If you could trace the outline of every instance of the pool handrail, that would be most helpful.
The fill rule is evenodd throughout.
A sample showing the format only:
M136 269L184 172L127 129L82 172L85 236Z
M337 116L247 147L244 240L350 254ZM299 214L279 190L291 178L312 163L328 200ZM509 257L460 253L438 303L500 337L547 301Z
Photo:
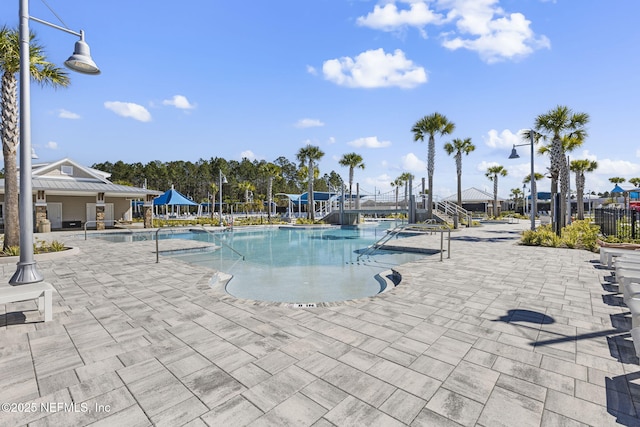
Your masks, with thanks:
M159 242L158 235L161 230L169 230L176 229L173 227L171 228L158 228L155 233L156 249L156 263L159 263ZM219 244L229 249L233 252L240 256L243 261L245 260L245 256L239 252L229 245L218 239ZM191 229L196 228L200 228L206 232L216 237L216 233L213 232L207 229L203 226L188 226L187 228Z
M440 261L443 261L444 243L444 231L448 232L447 258L450 259L451 252L450 248L451 242L451 228L445 225L429 223L419 224L412 223L414 224L405 224L397 226L388 232L387 234L371 245L362 253L357 258L359 261L362 256L367 255L379 247L383 246L386 242L404 230L411 228L422 229L431 232L431 234L435 232L440 232L441 237L440 240Z

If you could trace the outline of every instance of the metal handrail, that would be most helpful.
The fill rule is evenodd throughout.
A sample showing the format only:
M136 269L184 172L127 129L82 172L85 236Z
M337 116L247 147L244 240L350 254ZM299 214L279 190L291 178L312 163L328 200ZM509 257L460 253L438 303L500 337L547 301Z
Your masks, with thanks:
M97 227L98 222L112 222L115 224L116 221L114 220L104 220L100 221L96 220L90 220L85 222L83 227L84 229L85 240L87 240L87 224L91 223L95 223Z
M159 242L158 235L161 230L172 230L176 228L158 228L155 233L156 249L156 263L159 263ZM229 249L233 252L240 256L243 261L245 260L245 256L239 252L229 245L220 240L219 241L220 245L225 247ZM196 228L200 228L206 232L214 236L214 238L217 237L216 233L212 232L208 230L203 226L196 226ZM194 226L190 226L192 227L187 228L194 228Z
M368 249L357 257L358 262L362 256L370 254L372 252L384 243L385 243L400 232L409 228L425 229L432 232L441 232L440 247L440 261L443 261L444 243L444 232L448 232L447 259L450 259L451 249L450 245L451 239L451 230L449 227L437 224L407 224L398 226L393 229L386 235L367 248Z

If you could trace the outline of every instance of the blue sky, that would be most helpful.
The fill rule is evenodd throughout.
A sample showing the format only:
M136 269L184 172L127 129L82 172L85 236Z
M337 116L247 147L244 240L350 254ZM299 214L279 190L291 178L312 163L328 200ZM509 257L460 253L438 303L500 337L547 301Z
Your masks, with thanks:
M512 144L521 142L519 132L532 126L536 117L562 104L591 116L586 143L570 157L597 160L600 168L586 177L587 190L610 191L609 177L640 178L640 150L637 127L640 111L640 31L635 20L640 14L640 2L625 0L438 0L374 1L360 0L192 1L182 2L31 0L30 15L61 25L47 3L72 31L84 30L94 59L103 72L98 77L70 73L72 85L65 89L32 87L32 142L41 162L68 157L87 165L107 161L137 162L209 159L213 157L275 160L280 155L294 161L297 151L309 142L326 152L319 165L321 174L336 170L346 179L349 172L336 162L343 154L355 151L363 156L367 169L356 171L355 178L365 192L390 190L390 182L407 170L419 179L426 176L427 143L414 143L411 127L419 118L437 111L456 124L455 133L436 140L434 196L443 198L456 192L455 162L441 147L453 138L471 138L477 149L463 160L463 188L475 187L492 192L492 184L484 175L488 167L499 163L509 171L499 182L499 194L506 198L512 188L522 188L522 179L530 171L529 147L519 147L519 160L508 160ZM50 60L60 65L71 54L75 37L31 21L31 25ZM17 27L18 0L0 2L2 24ZM549 159L535 156L536 171L544 173ZM548 191L549 181L539 183L539 191Z

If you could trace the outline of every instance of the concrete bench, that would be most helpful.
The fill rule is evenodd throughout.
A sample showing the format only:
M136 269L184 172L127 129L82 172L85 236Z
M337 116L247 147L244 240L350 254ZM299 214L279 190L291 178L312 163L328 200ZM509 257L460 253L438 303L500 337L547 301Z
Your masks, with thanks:
M640 256L640 251L634 249L630 249L607 247L600 247L600 264L605 265L609 268L612 268L613 258L621 256Z
M0 287L0 304L4 304L23 301L38 299L38 308L40 312L44 312L44 321L47 322L52 320L52 297L55 289L51 284L43 282L13 286L6 286Z

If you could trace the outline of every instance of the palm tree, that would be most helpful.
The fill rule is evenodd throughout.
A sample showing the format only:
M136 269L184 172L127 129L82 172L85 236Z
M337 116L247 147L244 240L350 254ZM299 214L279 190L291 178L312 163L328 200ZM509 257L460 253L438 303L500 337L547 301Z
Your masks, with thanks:
M352 186L354 174L354 169L357 167L361 169L365 169L365 165L363 162L363 157L354 152L352 153L344 154L342 158L338 161L341 166L349 167L349 201L351 204L352 198Z
M488 168L485 174L486 177L493 182L493 190L494 198L493 202L494 216L496 219L498 216L498 205L497 201L498 195L498 176L507 176L507 171L504 167L500 165L496 165Z
M609 178L609 181L615 185L621 184L625 182L626 180L625 178L619 177L611 177L613 178ZM627 205L627 198L628 192L624 192L623 190L624 204L626 208ZM612 191L612 199L613 197L614 191L613 193Z
M395 189L395 207L396 213L398 210L398 202L399 190L400 186L404 185L404 180L400 177L399 177L395 179L395 180L391 182L391 186L396 188Z
M428 146L428 199L427 214L428 218L432 218L433 200L433 177L435 166L435 134L445 135L453 132L455 128L455 124L449 121L445 116L436 112L430 115L425 116L415 123L411 131L414 133L414 141L424 141L424 136L429 135Z
M455 153L454 157L456 162L457 182L457 204L462 208L462 184L461 180L462 170L462 154L468 155L471 152L476 148L471 141L471 138L461 139L457 138L443 145L448 155Z
M576 173L576 177L577 207L577 217L580 221L584 219L584 202L583 202L585 183L585 172L592 172L596 170L598 166L597 161L585 160L573 160L570 164L570 170Z
M532 183L531 180L531 174L526 175L523 180L522 182L525 184L529 183L530 185L532 201L531 202L532 210L534 203L533 198L535 197L537 200L537 181L538 181L544 178L544 175L540 173L536 172L534 172L534 179Z
M405 172L400 175L398 179L401 180L404 185L404 200L407 207L408 209L408 200L407 202L408 188L409 182L413 180L415 177L414 175L408 172Z
M552 182L551 190L552 194L557 193L557 183L560 182L560 194L561 200L566 200L569 187L569 173L563 143L563 138L568 143L579 144L588 136L585 127L589 120L589 115L586 113L575 113L566 106L558 106L545 114L540 115L536 118L535 125L536 131L541 132L552 139L550 151L551 164L550 171ZM560 214L561 222L564 223L566 207L564 203L560 203Z
M522 195L523 201L523 212L524 210L524 192L519 188L515 188L511 189L511 195L514 201L514 211L517 210L519 200L521 195Z
M4 232L4 250L12 246L19 246L19 215L17 159L17 150L19 142L17 84L17 75L20 70L20 60L19 56L20 44L18 31L3 26L0 30L0 72L2 72L1 85L0 107L1 113L0 128L3 150L5 181ZM66 72L46 60L43 48L34 38L34 34L30 34L30 74L34 81L42 86L65 87L69 85L70 81Z
M300 149L297 154L297 158L300 163L300 167L306 164L308 171L308 217L311 221L315 221L315 213L313 193L313 186L315 167L315 162L319 161L324 155L324 153L319 147L308 144Z
M256 189L255 185L248 181L238 182L237 186L239 190L243 191L245 214L247 213L247 208L250 202L250 195L249 197L250 192L252 192L256 190Z
M273 180L280 177L281 172L281 168L273 163L265 163L261 169L262 173L268 177L267 199L268 207L268 220L271 224L271 215L273 199Z
M219 189L217 184L215 182L211 182L208 189L209 191L209 201L211 202L210 215L211 219L215 218L214 217L215 207L215 201L216 195Z
M636 188L640 187L640 177L633 177L635 178L631 178L627 181L630 183Z

